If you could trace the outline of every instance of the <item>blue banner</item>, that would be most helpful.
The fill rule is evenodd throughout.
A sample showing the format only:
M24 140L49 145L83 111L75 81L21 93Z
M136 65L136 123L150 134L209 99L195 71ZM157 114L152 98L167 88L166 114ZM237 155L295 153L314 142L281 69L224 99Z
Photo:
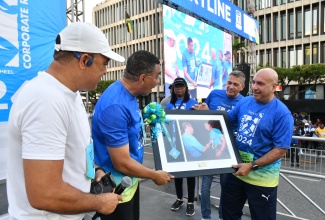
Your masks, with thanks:
M8 120L9 113L12 103L11 98L21 85L27 80L29 80L37 75L38 71L46 70L53 58L55 40L57 35L66 25L66 0L47 1L39 0L0 0L0 25L1 29L0 34L0 122L4 122Z
M237 34L255 43L259 44L259 25L258 21L241 9L232 3L228 0L195 0L197 1L189 0L159 0L160 3L165 4L178 10L183 11L188 14L193 15L197 18L215 26L221 27L232 32Z

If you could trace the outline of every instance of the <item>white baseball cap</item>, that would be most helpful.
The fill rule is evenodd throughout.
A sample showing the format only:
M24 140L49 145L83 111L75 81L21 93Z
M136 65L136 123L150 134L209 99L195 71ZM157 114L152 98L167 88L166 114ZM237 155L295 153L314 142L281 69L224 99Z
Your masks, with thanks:
M69 25L62 30L59 34L55 47L56 51L62 50L63 51L71 51L91 53L99 53L108 58L115 60L119 62L124 62L125 58L118 54L112 51L108 42L108 41L102 31L97 27L89 23L81 22L74 22Z
M173 30L171 29L168 29L164 30L166 36L175 40L176 40L176 36Z

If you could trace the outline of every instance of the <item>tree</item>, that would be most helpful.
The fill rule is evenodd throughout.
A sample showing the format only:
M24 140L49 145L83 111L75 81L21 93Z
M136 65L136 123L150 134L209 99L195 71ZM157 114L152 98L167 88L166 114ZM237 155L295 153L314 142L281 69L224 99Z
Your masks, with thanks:
M276 71L278 75L278 84L282 87L282 91L284 91L288 87L290 87L290 93L288 99L292 99L296 94L304 93L316 85L321 84L325 82L325 64L309 64L305 65L297 65L290 68L274 67L269 67ZM277 92L278 99L284 100L284 96L283 92ZM258 66L257 71L263 68Z
M107 88L114 82L116 81L114 80L103 80L99 82L97 86L96 90L89 91L88 94L89 98L93 105L95 105L97 102L97 95L99 95L103 93L106 89Z

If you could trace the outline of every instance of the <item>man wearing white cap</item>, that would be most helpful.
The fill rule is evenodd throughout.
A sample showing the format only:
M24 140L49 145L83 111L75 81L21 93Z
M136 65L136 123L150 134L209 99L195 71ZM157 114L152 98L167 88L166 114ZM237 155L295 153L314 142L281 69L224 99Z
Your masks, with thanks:
M164 45L164 61L165 81L165 97L167 97L171 95L169 89L170 86L179 75L178 67L177 63L176 48L175 43L176 37L172 29L166 29L165 32L165 36L166 34L167 38Z
M91 181L95 176L93 157L93 148L88 120L82 100L78 90L94 90L101 78L106 72L106 66L111 59L124 63L124 58L112 51L103 33L95 26L87 23L75 22L65 28L57 35L54 55L54 59L47 70L40 72L35 78L23 85L14 97L9 119L9 142L7 182L7 189L10 219L36 220L41 219L82 219L87 212L95 211L108 214L113 212L122 196L111 193L106 193L98 195L89 194ZM99 175L95 181L99 181Z

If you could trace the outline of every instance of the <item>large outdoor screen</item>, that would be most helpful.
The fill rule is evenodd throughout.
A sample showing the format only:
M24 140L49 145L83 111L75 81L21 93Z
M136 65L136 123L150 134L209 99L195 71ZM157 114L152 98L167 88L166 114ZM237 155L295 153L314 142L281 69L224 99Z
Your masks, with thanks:
M167 6L163 4L164 38L164 61L165 83L165 92L166 96L170 95L169 85L173 83L175 77L183 77L186 81L192 98L206 98L213 89L224 89L230 72L232 71L232 39L231 35L190 16Z

